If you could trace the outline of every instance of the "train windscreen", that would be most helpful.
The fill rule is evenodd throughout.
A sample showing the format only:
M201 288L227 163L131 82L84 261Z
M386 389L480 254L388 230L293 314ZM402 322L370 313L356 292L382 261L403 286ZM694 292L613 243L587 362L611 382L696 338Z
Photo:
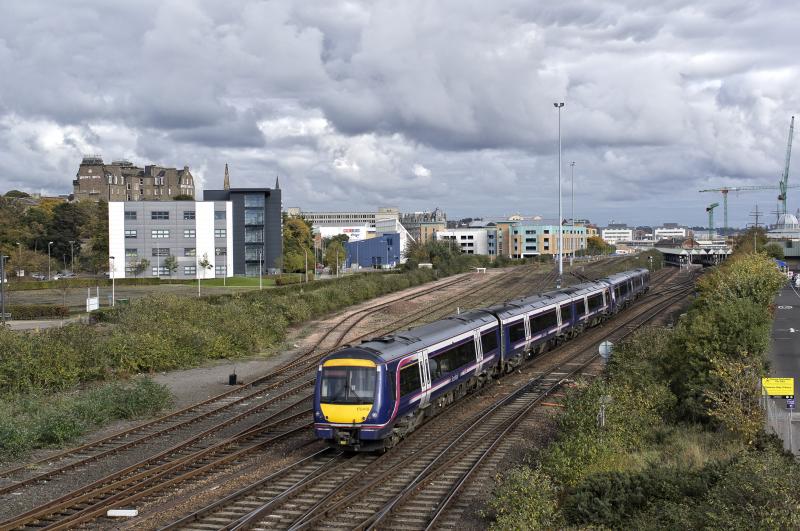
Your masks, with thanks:
M324 367L322 373L320 402L330 404L373 404L377 373L375 368L355 367Z

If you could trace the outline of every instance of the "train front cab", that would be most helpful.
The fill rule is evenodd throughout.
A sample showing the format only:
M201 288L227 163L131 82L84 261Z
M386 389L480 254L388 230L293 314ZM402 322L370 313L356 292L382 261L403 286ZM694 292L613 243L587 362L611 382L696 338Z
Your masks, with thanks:
M356 450L366 450L383 448L382 439L391 431L391 427L380 426L379 420L390 416L394 407L394 382L377 356L358 350L337 352L337 357L325 359L318 368L314 401L315 435L331 445Z

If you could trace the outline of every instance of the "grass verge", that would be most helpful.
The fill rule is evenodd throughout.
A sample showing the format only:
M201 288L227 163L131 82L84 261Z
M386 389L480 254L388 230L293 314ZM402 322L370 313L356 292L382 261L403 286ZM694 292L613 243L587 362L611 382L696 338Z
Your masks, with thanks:
M89 431L114 421L140 418L154 415L170 405L173 399L166 388L145 376L128 382L113 382L88 390L43 396L35 394L8 399L0 403L0 462L23 457L35 449L57 446L72 442Z

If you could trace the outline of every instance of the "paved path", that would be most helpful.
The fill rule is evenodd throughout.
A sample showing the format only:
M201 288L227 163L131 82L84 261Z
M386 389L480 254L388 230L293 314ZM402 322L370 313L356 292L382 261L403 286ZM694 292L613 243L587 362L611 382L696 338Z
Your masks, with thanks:
M796 291L788 285L782 289L775 302L776 307L772 333L772 338L769 356L770 364L770 376L777 377L791 377L795 379L795 394L800 394L800 339L800 290ZM777 398L768 399L768 423L784 441L784 445L787 449L791 448L795 454L800 453L800 413L796 410L791 416L786 408L786 400Z

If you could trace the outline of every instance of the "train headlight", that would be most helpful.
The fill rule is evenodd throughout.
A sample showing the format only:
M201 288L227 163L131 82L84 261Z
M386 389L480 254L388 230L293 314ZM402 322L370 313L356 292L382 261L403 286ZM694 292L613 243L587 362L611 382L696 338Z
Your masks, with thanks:
M374 419L377 418L378 414L377 412L372 412L369 416L370 419Z

